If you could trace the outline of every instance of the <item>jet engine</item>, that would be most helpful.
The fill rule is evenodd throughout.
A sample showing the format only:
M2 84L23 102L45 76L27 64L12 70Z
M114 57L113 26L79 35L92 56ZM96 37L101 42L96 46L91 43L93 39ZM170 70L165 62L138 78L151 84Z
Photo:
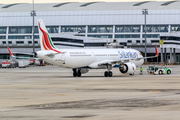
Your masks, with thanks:
M119 69L122 74L128 73L127 74L133 75L136 70L136 65L134 63L130 62L127 63L123 64L122 63L119 67Z

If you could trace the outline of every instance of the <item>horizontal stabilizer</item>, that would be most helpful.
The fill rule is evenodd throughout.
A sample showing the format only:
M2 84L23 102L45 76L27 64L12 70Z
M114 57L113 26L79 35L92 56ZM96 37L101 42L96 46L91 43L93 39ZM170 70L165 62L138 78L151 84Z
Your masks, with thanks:
M53 56L59 54L63 54L67 52L63 51L59 53L52 51L46 51L46 54L43 55L48 56Z

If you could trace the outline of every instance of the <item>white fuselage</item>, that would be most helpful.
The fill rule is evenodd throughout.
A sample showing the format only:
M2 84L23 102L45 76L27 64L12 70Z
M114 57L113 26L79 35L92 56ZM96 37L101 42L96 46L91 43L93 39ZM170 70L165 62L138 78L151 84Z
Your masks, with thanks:
M122 59L137 58L141 58L143 57L140 53L139 51L132 49L60 49L57 51L63 51L63 53L50 56L45 56L44 54L48 51L38 51L37 57L38 57L46 61L46 62L51 63L58 66L66 68L76 68L87 67L99 69L103 68L107 68L105 67L91 67L91 64L96 63L107 60L122 61L124 60ZM130 62L132 62L137 66L142 65L144 61L143 59L139 60L130 60ZM126 61L122 62L125 63L125 62Z

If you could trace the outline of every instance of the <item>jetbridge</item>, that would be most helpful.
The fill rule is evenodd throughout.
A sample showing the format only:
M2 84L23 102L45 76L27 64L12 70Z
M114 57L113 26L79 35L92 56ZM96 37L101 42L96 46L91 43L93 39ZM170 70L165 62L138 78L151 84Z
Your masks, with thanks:
M161 56L161 62L164 63L162 62L169 63L180 63L180 32L171 32L169 33L164 34L166 33L164 33L160 34L160 40Z

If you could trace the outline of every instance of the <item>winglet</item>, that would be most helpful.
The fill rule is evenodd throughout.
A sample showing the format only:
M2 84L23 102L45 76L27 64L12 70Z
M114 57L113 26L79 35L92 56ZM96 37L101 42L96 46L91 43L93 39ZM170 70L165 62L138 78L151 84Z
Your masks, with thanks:
M10 56L14 56L13 55L8 46L7 47L7 48L10 54Z
M155 50L156 56L158 56L157 47L155 44Z

